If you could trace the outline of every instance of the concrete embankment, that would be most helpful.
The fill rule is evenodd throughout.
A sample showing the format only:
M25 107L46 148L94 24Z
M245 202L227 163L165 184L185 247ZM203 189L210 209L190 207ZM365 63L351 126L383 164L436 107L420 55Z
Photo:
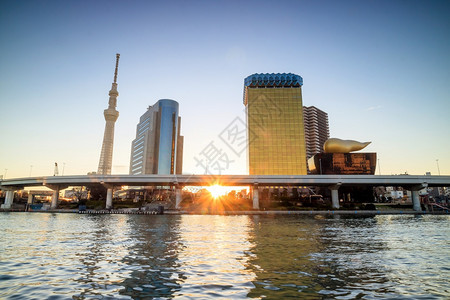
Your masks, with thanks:
M124 210L120 209L116 210L88 210L84 211L72 210L57 209L55 210L43 210L33 211L30 213L66 213L89 214L128 214L151 215L163 214L172 215L368 215L366 216L375 215L450 215L449 210L436 212L405 210L347 210L307 211L257 211L259 210L251 211L195 211L173 210L165 210L162 214L154 211ZM22 210L9 210L1 209L0 212L25 212Z
M437 212L431 212L423 211L419 212L411 210L384 210L380 211L374 210L331 210L327 211L234 211L212 212L205 212L177 211L166 211L165 214L175 214L182 215L180 214L201 215L207 214L220 215L422 215L426 214L433 215L450 215L449 211Z

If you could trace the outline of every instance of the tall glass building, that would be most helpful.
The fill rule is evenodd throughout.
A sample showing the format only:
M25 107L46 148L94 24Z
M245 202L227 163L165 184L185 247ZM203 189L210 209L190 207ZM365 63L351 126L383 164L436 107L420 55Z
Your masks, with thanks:
M304 129L302 97L301 87L303 83L302 77L289 73L274 73L270 74L254 74L244 79L244 103L246 107L249 175L307 175L306 151Z
M180 135L181 121L179 114L179 105L176 101L168 99L161 99L152 106L148 107L147 112L142 115L136 129L136 137L132 143L130 163L130 175L147 174L182 174L182 163L184 138Z

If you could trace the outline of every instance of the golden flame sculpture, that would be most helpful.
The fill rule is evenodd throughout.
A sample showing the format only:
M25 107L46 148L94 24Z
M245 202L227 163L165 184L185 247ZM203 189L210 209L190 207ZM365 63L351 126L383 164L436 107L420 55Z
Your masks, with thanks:
M360 142L352 140L344 140L336 138L329 138L324 144L323 148L325 153L348 153L354 151L358 151L364 148L372 142Z

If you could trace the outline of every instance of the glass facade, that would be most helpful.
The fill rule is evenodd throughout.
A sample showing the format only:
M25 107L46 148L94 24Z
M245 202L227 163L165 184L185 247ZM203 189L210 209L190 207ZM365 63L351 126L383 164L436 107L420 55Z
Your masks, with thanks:
M278 86L268 85L262 86L246 86L244 100L247 112L248 148L249 175L307 175L306 153L301 87L300 85L295 86L282 84Z
M159 149L158 166L158 174L174 174L177 151L176 152L177 146L178 120L178 111L179 107L178 103L172 100L163 99L158 101L161 120L160 121Z

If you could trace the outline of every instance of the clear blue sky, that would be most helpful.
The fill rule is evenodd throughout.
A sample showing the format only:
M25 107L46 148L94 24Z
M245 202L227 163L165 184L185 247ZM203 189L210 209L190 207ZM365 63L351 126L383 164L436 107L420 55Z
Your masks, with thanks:
M182 119L182 133L185 137L184 168L185 173L203 173L194 158L211 142L228 154L233 161L224 173L246 174L246 157L233 154L218 136L237 116L245 121L242 95L244 78L254 73L291 72L304 77L303 96L304 105L313 105L329 113L331 137L373 142L365 150L378 152L382 174L423 174L428 171L437 175L437 158L441 175L450 173L450 1L7 1L0 1L0 124L1 128L0 173L8 178L26 176L53 175L53 162L58 162L65 175L86 173L97 169L104 129L103 111L107 106L114 71L115 53L121 53L118 80L118 109L120 113L116 126L113 173L128 174L131 143L139 117L160 98L170 98L179 102Z

